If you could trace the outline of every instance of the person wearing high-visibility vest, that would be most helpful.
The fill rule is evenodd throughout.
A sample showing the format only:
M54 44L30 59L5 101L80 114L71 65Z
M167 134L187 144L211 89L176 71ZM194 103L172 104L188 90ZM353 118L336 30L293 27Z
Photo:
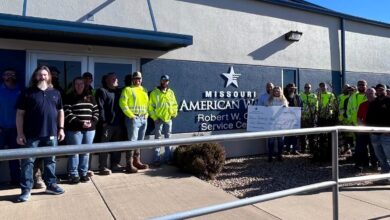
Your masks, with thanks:
M354 94L353 89L349 84L345 84L343 87L342 94L338 96L337 100L338 102L338 124L341 125L348 125L347 114L347 108L349 100L352 94ZM353 145L354 141L354 134L350 132L343 132L342 134L341 132L340 146L339 144L341 154L350 155L351 153L351 149Z
M367 101L366 93L367 87L367 82L364 80L358 80L357 85L358 92L351 95L348 102L347 111L347 121L349 125L358 126L358 119L357 115L359 108L361 104ZM355 133L356 140L355 153L355 169L361 170L369 167L369 156L368 151L369 139L365 138L366 134Z
M357 82L357 86L358 92L351 95L351 97L349 99L347 107L347 123L351 125L355 125L355 127L358 123L357 118L357 114L360 104L366 101L367 101L367 99L365 95L365 93L367 89L367 82L364 80L360 80Z
M347 124L346 119L347 121L347 108L349 97L351 96L350 89L351 88L349 84L345 84L343 87L342 94L339 95L337 99L338 103L338 120L340 125L345 125Z
M308 83L307 82L304 86L304 91L299 94L301 98L303 106L302 108L301 119L301 127L304 128L310 128L315 127L316 123L316 115L318 108L318 102L316 94L312 93L311 90L312 86ZM312 149L315 143L314 140L314 135L308 135L306 136L301 136L301 151L304 152L309 148L309 151L312 152Z
M333 122L328 120L333 119L337 110L336 101L335 95L331 92L327 91L327 87L325 83L321 82L319 85L319 91L317 96L318 102L318 120L319 126L323 126L328 124L329 122L331 123Z
M155 127L154 131L155 139L160 139L164 134L164 138L170 138L172 130L172 119L176 117L178 112L178 106L175 95L172 89L169 88L169 80L170 80L168 75L163 75L160 79L160 86L156 87L151 93L148 107L148 111L150 115L154 122ZM164 146L164 160L166 163L170 163L172 158L172 146ZM153 165L157 166L161 166L161 160L160 151L161 147L155 148L154 160Z
M332 126L336 124L337 118L337 105L335 95L331 92L327 91L327 85L322 82L319 85L319 90L317 96L318 101L317 126L321 127L326 126ZM330 134L319 134L318 144L316 145L316 149L313 153L314 160L327 161L331 159L331 138Z
M125 123L127 130L128 138L130 141L143 140L146 132L147 124L148 110L147 112L148 104L149 100L147 90L141 85L142 81L142 73L137 71L130 75L126 76L126 87L122 91L121 96L119 100L119 104L126 117ZM138 172L138 169L147 169L148 165L142 163L140 159L140 148L135 150L131 150L126 152L126 173L134 173Z

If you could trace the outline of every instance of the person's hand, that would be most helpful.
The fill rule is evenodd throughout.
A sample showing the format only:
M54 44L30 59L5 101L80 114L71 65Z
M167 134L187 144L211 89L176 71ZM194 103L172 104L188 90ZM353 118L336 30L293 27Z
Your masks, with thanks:
M25 145L26 143L26 139L24 134L20 134L22 135L18 135L16 140L17 144L21 145Z
M58 141L60 142L64 140L65 136L65 134L63 129L59 129L58 132Z
M84 121L83 124L83 128L90 128L92 126L91 121Z

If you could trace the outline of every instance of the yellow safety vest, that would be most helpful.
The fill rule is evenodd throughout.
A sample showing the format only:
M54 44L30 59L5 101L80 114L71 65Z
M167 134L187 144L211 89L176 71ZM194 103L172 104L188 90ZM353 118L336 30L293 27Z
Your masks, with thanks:
M148 104L148 97L147 90L145 89L141 86L136 87L132 86L123 88L119 102L119 104L121 108L125 115L129 118L133 118L137 115L141 115L147 117L148 115L148 110L147 112Z
M303 104L302 113L301 117L304 119L310 119L314 118L314 114L315 115L318 108L318 103L317 96L313 93L311 93L307 94L303 92L298 95L302 98L301 99Z
M360 104L366 101L367 101L367 99L364 93L363 94L359 93L354 93L356 94L351 95L351 97L349 98L347 110L347 122L356 126L357 124L357 115Z
M319 117L324 118L329 118L334 114L335 108L335 96L333 93L329 92L325 92L323 93L319 93L317 97L318 99L318 105L319 105L318 109L319 113Z
M344 114L346 113L346 109L344 108L345 104L345 100L349 98L350 97L349 93L348 95L342 94L338 96L338 110L339 108L338 116L339 122L342 124L346 124L346 118L344 118Z

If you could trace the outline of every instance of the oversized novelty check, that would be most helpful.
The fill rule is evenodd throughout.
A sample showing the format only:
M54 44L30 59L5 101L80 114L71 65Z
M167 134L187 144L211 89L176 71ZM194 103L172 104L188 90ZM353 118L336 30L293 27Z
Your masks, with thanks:
M268 107L262 106L248 106L247 131L264 131L279 130L296 129L300 128L301 124L301 107L292 107L272 106Z

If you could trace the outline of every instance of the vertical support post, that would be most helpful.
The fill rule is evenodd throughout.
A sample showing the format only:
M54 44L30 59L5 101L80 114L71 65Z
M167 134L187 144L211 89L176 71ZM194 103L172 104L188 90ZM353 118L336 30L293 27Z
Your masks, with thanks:
M338 152L338 130L336 127L336 131L332 131L332 180L336 182L336 185L332 187L332 191L333 211L333 218L334 220L338 220L339 214L339 187L338 183L339 179L339 171Z
M346 59L345 36L345 22L344 18L340 18L341 43L341 88L345 85L346 81Z

